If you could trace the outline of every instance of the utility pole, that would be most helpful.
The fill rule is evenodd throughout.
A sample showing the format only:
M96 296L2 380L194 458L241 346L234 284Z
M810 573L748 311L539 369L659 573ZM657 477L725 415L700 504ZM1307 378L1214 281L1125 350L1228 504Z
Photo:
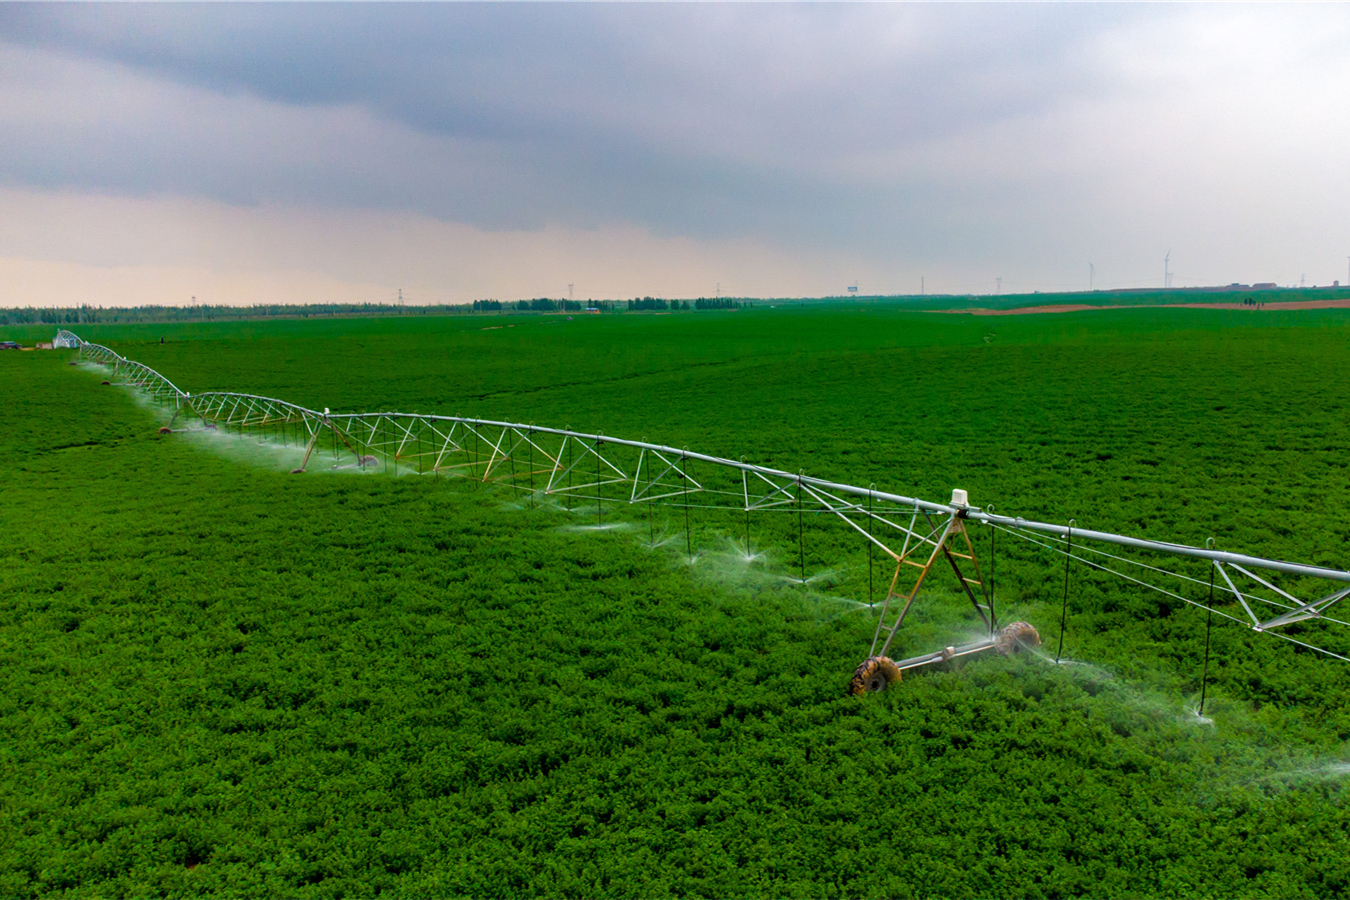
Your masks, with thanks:
M1164 261L1164 289L1170 288L1171 284L1170 263L1170 247L1169 250L1165 256Z
M1089 268L1090 272L1089 281L1089 291L1093 290L1095 274L1095 268L1093 263L1089 262Z
M573 299L573 284L569 282L568 287L568 299L570 303Z

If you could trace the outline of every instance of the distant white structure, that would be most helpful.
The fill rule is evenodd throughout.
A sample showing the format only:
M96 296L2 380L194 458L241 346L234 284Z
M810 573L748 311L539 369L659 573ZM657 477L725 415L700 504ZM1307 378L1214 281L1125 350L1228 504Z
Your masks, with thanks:
M51 343L54 349L78 349L81 343L80 338L68 331L63 329L56 336Z

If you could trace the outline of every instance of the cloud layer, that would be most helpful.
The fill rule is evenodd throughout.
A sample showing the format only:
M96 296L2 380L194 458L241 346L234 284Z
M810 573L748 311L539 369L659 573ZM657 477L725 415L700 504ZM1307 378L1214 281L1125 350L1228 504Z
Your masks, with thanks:
M1101 286L1157 285L1170 247L1178 283L1344 278L1350 173L1340 160L1350 129L1340 108L1350 82L1350 11L1338 6L602 5L6 6L0 9L0 210L0 258L67 269L65 285L93 266L123 271L127 290L181 291L157 270L216 272L238 292L279 279L307 299L337 291L381 294L412 284L423 301L561 294L572 281L583 296L704 293L828 295L855 279L869 292L953 291L1030 290L1086 287L1089 260ZM2 304L35 302L0 292Z

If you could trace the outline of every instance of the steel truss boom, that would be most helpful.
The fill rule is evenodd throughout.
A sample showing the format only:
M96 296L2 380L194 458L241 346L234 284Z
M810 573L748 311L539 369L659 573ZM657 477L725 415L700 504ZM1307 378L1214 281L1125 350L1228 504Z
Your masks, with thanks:
M129 360L107 347L84 341L68 330L61 329L53 342L57 347L77 347L83 359L110 367L116 376L125 378L127 383L146 390L159 399L174 399L185 396L184 392L161 374L140 363Z
M1350 583L1350 571L1037 521L994 513L965 503L963 491L954 492L953 502L942 503L776 469L651 442L501 420L397 412L335 413L314 410L274 398L234 392L186 393L156 371L62 329L57 342L80 349L81 358L113 368L116 377L175 405L175 416L195 417L209 426L262 429L295 426L306 443L305 467L327 433L335 456L350 453L359 468L382 461L394 471L464 475L484 481L500 481L563 497L633 504L664 502L682 506L744 511L810 512L838 517L895 565L872 647L884 654L927 576L939 563L949 563L975 610L991 633L996 625L992 591L981 571L967 528L973 522L1010 530L1036 532L1075 542L1089 542L1209 561L1245 612L1251 628L1262 631L1317 618L1350 595L1350 588L1334 590L1310 600L1301 600L1251 570L1255 569L1320 580ZM737 476L735 485L692 476L691 464ZM1259 616L1248 601L1253 599L1281 608L1274 617ZM1271 601L1251 593L1263 588L1284 598ZM892 600L900 608L888 624Z

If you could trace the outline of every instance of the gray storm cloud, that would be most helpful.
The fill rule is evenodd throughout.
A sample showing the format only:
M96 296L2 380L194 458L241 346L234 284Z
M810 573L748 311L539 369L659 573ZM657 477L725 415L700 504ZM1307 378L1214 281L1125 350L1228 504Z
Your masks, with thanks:
M16 194L181 198L234 207L414 215L487 233L635 229L659 240L752 244L797 261L818 254L822 278L801 285L799 293L832 292L847 265L878 289L910 290L925 270L955 290L985 289L995 273L1007 275L1006 287L1077 287L1088 258L1115 284L1151 283L1156 256L1172 244L1192 281L1288 279L1305 270L1328 282L1349 236L1339 222L1350 184L1335 150L1347 135L1336 107L1347 86L1350 16L1342 7L891 5L416 5L0 6L1 184ZM110 266L127 250L120 241L55 236L6 228L0 255ZM294 264L332 268L303 247ZM227 255L241 261L249 247L236 241Z

